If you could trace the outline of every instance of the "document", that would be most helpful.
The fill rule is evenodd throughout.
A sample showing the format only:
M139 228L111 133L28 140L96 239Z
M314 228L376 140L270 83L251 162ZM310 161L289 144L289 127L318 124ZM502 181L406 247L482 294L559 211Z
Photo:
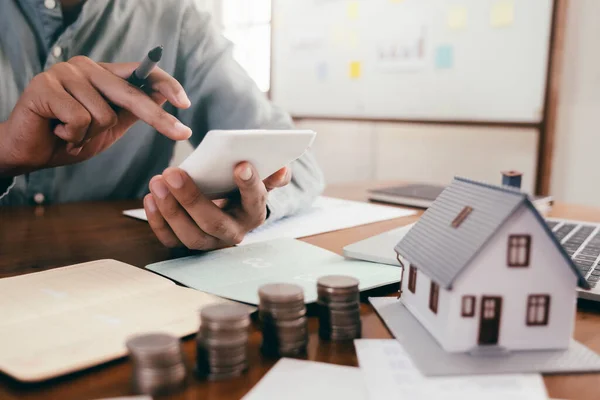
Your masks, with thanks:
M316 282L319 277L327 275L348 275L360 280L359 289L364 290L399 282L401 275L400 267L355 260L350 260L331 252L310 244L293 239L278 239L272 241L256 243L241 247L234 247L148 265L146 268L189 287L233 300L251 304L259 304L258 291L262 285L270 283L292 283L301 286L304 290L306 304L317 300Z
M360 369L354 367L342 366L317 362L283 358L274 365L271 369L253 389L242 400L328 400L333 399L354 400L366 400L367 396Z
M241 245L245 245L280 238L299 238L348 228L416 214L414 210L339 199L327 197L319 197L311 208L299 214L281 219L273 223L264 225L247 234ZM125 210L123 214L136 219L147 220L144 209Z
M226 301L210 295L178 286L166 279L139 268L113 260L100 260L92 262L9 278L0 279L0 370L21 381L35 382L65 374L106 362L127 355L125 341L131 335L156 331L168 333L181 337L197 332L199 325L198 309L209 304Z
M462 400L467 399L506 400L528 400L547 399L547 395L541 374L523 374L483 375L452 377L425 377L416 368L400 343L393 339L360 339L354 341L358 359L368 393L368 398L373 400L388 398L391 393L396 393L403 398L417 400L426 400L440 398Z

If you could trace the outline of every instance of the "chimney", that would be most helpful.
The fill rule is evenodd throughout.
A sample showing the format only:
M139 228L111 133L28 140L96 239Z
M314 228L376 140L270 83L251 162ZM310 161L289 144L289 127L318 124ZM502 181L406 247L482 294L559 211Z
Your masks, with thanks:
M521 188L522 174L521 172L510 170L512 171L508 171L502 172L502 185L507 186L508 186L519 189Z

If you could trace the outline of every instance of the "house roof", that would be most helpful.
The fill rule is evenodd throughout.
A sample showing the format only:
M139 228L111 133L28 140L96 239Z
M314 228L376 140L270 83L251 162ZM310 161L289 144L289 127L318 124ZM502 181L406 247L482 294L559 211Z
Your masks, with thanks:
M454 281L461 272L479 252L494 234L521 205L525 205L531 210L546 233L577 277L579 286L585 288L590 286L549 228L526 194L515 188L495 186L456 177L450 186L445 189L416 224L395 247L396 252L412 264L416 266L436 282L447 289L451 288ZM457 216L467 206L473 209L456 228L452 226Z

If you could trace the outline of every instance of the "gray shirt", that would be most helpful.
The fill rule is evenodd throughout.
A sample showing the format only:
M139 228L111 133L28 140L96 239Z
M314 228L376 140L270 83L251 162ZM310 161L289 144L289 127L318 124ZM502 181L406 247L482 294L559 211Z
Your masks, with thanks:
M183 111L167 105L165 109L194 130L190 142L195 146L199 145L208 130L216 129L291 128L293 123L288 115L270 103L232 56L232 45L218 32L207 13L199 11L192 0L88 0L76 21L64 30L60 2L56 0L55 8L46 8L55 2L40 0L0 0L0 121L6 121L23 90L34 76L55 64L82 54L96 61L111 62L140 61L154 45L164 44L164 55L159 65L183 85L192 103L192 108ZM138 122L113 146L96 157L76 165L40 170L15 179L10 189L0 199L0 205L32 204L43 197L44 203L141 198L147 193L149 180L167 167L173 154L174 143L143 122ZM268 203L271 220L293 213L310 204L323 188L322 175L312 155L308 153L291 165L293 176L292 184L270 193Z

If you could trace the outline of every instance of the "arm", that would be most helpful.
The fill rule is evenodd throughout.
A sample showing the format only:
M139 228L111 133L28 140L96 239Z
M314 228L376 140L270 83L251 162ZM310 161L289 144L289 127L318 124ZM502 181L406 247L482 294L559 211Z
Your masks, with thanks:
M194 133L190 140L195 147L199 144L207 131L214 129L288 129L293 127L291 118L279 108L271 104L233 57L231 43L218 32L208 15L191 7L185 13L179 51L180 65L177 69L175 77L181 82L190 97L192 108L180 111L178 115L182 122L192 128ZM307 152L304 156L290 165L292 179L290 185L270 191L267 201L270 221L292 214L311 204L324 188L323 176L311 152Z

